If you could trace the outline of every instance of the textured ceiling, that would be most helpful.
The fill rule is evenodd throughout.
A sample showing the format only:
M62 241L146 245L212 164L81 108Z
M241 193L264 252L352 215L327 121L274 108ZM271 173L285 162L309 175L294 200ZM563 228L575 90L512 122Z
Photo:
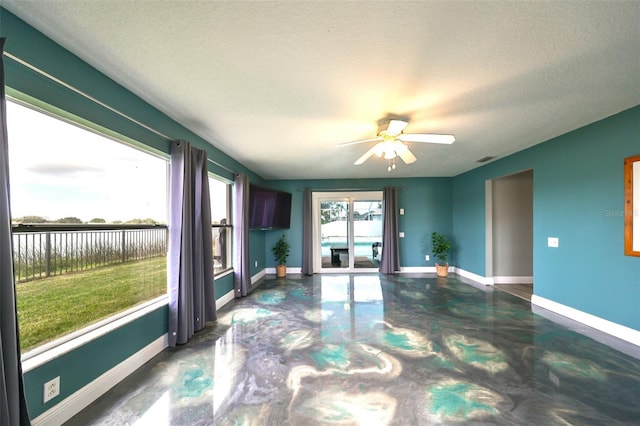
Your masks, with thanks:
M484 1L463 2L228 2L206 1L4 1L1 5L266 179L314 179L431 176L453 176L478 166L477 160L486 156L503 157L628 108L640 103L640 2L516 2ZM376 136L377 120L388 113L407 114L412 118L406 132L453 133L457 140L453 145L409 144L419 161L388 174L385 161L373 158L359 167L351 164L372 145L363 144L338 148L337 143Z

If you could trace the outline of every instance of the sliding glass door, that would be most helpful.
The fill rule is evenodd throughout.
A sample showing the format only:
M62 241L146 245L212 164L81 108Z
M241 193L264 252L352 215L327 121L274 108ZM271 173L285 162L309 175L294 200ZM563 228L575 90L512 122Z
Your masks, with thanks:
M350 212L348 200L332 199L320 199L321 242L322 268L349 268L351 263L350 256L349 222Z
M336 193L314 193L313 201L314 209L314 272L350 272L357 271L368 272L377 271L380 261L382 249L382 193L378 191L370 192Z

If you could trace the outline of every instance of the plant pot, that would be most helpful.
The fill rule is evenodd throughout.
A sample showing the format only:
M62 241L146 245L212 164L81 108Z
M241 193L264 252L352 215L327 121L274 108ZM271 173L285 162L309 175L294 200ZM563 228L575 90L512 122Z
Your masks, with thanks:
M441 265L437 263L435 264L436 270L436 275L439 277L447 277L448 275L448 267L449 267L448 263Z
M282 278L286 276L286 265L282 264L276 266L276 275L278 278Z

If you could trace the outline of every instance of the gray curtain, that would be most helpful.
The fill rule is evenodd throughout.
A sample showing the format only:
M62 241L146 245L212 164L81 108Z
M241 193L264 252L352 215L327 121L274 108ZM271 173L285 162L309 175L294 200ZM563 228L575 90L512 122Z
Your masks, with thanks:
M382 254L379 272L386 274L392 274L400 270L398 243L398 189L394 187L387 187L383 189L383 229Z
M249 245L249 180L247 176L243 174L239 174L235 175L234 188L233 228L234 260L234 283L235 297L243 297L249 294L251 283L250 258Z
M0 368L2 372L0 386L0 426L31 425L25 399L21 360L13 263L9 184L8 142L6 119L6 108L3 57L5 38L0 38L0 208Z
M208 322L216 319L212 241L211 213L206 152L192 147L187 141L173 141L171 149L169 239L167 274L168 278L169 312L169 343L171 347L185 343Z
M312 215L312 192L309 188L304 190L303 209L303 224L302 259L302 264L301 273L305 275L313 275L313 238L312 234L313 230Z

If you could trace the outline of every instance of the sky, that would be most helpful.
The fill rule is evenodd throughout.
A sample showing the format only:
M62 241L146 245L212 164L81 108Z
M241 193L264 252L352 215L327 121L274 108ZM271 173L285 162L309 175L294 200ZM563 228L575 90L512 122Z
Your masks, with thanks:
M50 220L73 216L87 222L94 218L102 218L108 222L150 218L161 223L166 223L167 211L167 159L163 159L17 104L13 102L7 102L7 121L9 145L10 191L12 217L17 218L28 215L42 216Z

